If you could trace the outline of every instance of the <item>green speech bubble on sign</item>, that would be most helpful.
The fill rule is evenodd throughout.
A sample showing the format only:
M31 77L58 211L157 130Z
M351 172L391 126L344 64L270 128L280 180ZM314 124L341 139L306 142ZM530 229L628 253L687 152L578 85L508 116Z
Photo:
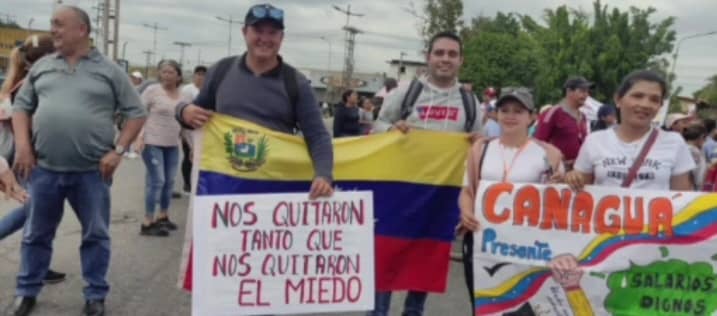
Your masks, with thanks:
M672 259L667 261L660 261L644 266L633 265L629 269L612 273L606 281L610 292L605 301L605 307L612 315L621 316L654 315L677 316L689 316L712 315L717 309L717 278L711 264L702 262L690 264L681 260Z

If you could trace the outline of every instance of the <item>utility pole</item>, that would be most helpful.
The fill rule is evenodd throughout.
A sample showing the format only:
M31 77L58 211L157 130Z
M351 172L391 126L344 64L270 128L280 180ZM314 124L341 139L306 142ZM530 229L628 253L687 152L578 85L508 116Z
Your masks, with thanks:
M119 42L119 28L120 6L120 0L98 0L95 6L91 7L95 10L94 27L94 34L93 43L95 47L101 48L102 53L114 60L118 60Z
M346 33L345 56L345 63L342 84L345 89L351 88L351 81L354 68L354 57L355 37L357 34L363 32L349 25L350 19L351 16L360 17L364 16L364 14L353 12L352 13L350 3L346 9L334 5L333 8L341 13L346 15L346 25L342 28Z
M119 21L119 0L104 0L103 9L103 24L102 28L103 32L103 51L106 56L111 56L112 60L117 60L118 54ZM110 44L111 46L111 52L110 49Z
M145 50L145 51L141 52L146 55L145 75L145 79L149 79L149 69L151 56L155 53L154 52L149 50Z
M112 15L113 23L113 34L111 42L113 51L113 55L112 56L115 61L118 57L119 43L119 28L120 22L119 24L120 18L120 0L113 0L115 5L114 10L114 14Z
M332 63L332 41L328 38L325 36L321 36L320 38L328 43L329 49L328 53L329 53L328 57L327 76L328 78L326 82L326 90L324 94L324 100L328 105L330 98L330 96L332 92L332 82L333 76L331 71Z
M403 58L408 54L402 51L400 53L399 66L397 76L397 81L400 81L403 70L404 72Z
M94 21L94 45L95 47L99 46L99 42L101 37L101 34L103 34L102 29L102 11L103 6L99 3L99 1L103 1L102 0L98 0L97 4L91 8L96 10L96 13Z
M179 62L180 66L183 66L184 56L184 51L185 47L187 47L191 46L191 43L185 42L176 41L172 43L175 45L178 45L180 48L180 57Z
M126 60L126 47L128 43L128 41L124 41L123 45L122 46L122 59L125 60Z
M148 28L153 29L153 53L152 55L156 56L157 54L157 31L162 30L164 31L168 30L166 27L162 27L158 25L159 24L155 22L155 23L151 25L147 23L144 23L143 26Z
M227 56L231 55L232 34L233 24L236 23L242 24L244 22L242 21L233 19L230 14L229 16L230 17L226 18L220 16L216 16L217 19L223 22L229 23L228 49Z

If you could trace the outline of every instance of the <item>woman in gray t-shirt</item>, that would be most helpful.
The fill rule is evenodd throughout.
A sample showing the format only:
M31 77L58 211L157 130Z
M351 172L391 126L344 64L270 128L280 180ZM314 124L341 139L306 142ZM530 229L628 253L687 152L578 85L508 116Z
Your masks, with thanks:
M373 126L374 118L374 105L371 98L364 98L360 101L359 118L359 123L361 127L361 134L369 134Z
M159 83L148 87L141 95L142 101L147 108L148 116L145 124L133 147L140 151L147 170L145 197L145 218L140 228L140 235L168 237L170 230L177 230L177 225L169 220L168 214L175 177L179 163L179 147L181 127L174 117L174 109L178 103L192 101L178 89L182 82L182 76L180 66L176 61L168 60L159 62ZM157 215L155 213L158 200L161 207Z

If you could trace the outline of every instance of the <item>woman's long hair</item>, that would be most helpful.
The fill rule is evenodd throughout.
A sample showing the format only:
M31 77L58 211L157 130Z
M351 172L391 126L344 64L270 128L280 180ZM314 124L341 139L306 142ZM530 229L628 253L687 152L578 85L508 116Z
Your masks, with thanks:
M33 34L26 39L20 46L14 48L11 52L10 56L7 76L0 90L0 95L9 95L11 91L19 82L25 78L31 65L44 56L55 51L50 35L42 34Z

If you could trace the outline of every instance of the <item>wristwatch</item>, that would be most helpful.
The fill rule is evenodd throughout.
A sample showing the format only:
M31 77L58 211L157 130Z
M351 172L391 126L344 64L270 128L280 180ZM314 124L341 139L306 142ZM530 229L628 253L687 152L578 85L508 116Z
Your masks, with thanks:
M121 156L122 155L124 154L126 150L124 146L118 144L118 145L115 146L115 153L116 153Z

